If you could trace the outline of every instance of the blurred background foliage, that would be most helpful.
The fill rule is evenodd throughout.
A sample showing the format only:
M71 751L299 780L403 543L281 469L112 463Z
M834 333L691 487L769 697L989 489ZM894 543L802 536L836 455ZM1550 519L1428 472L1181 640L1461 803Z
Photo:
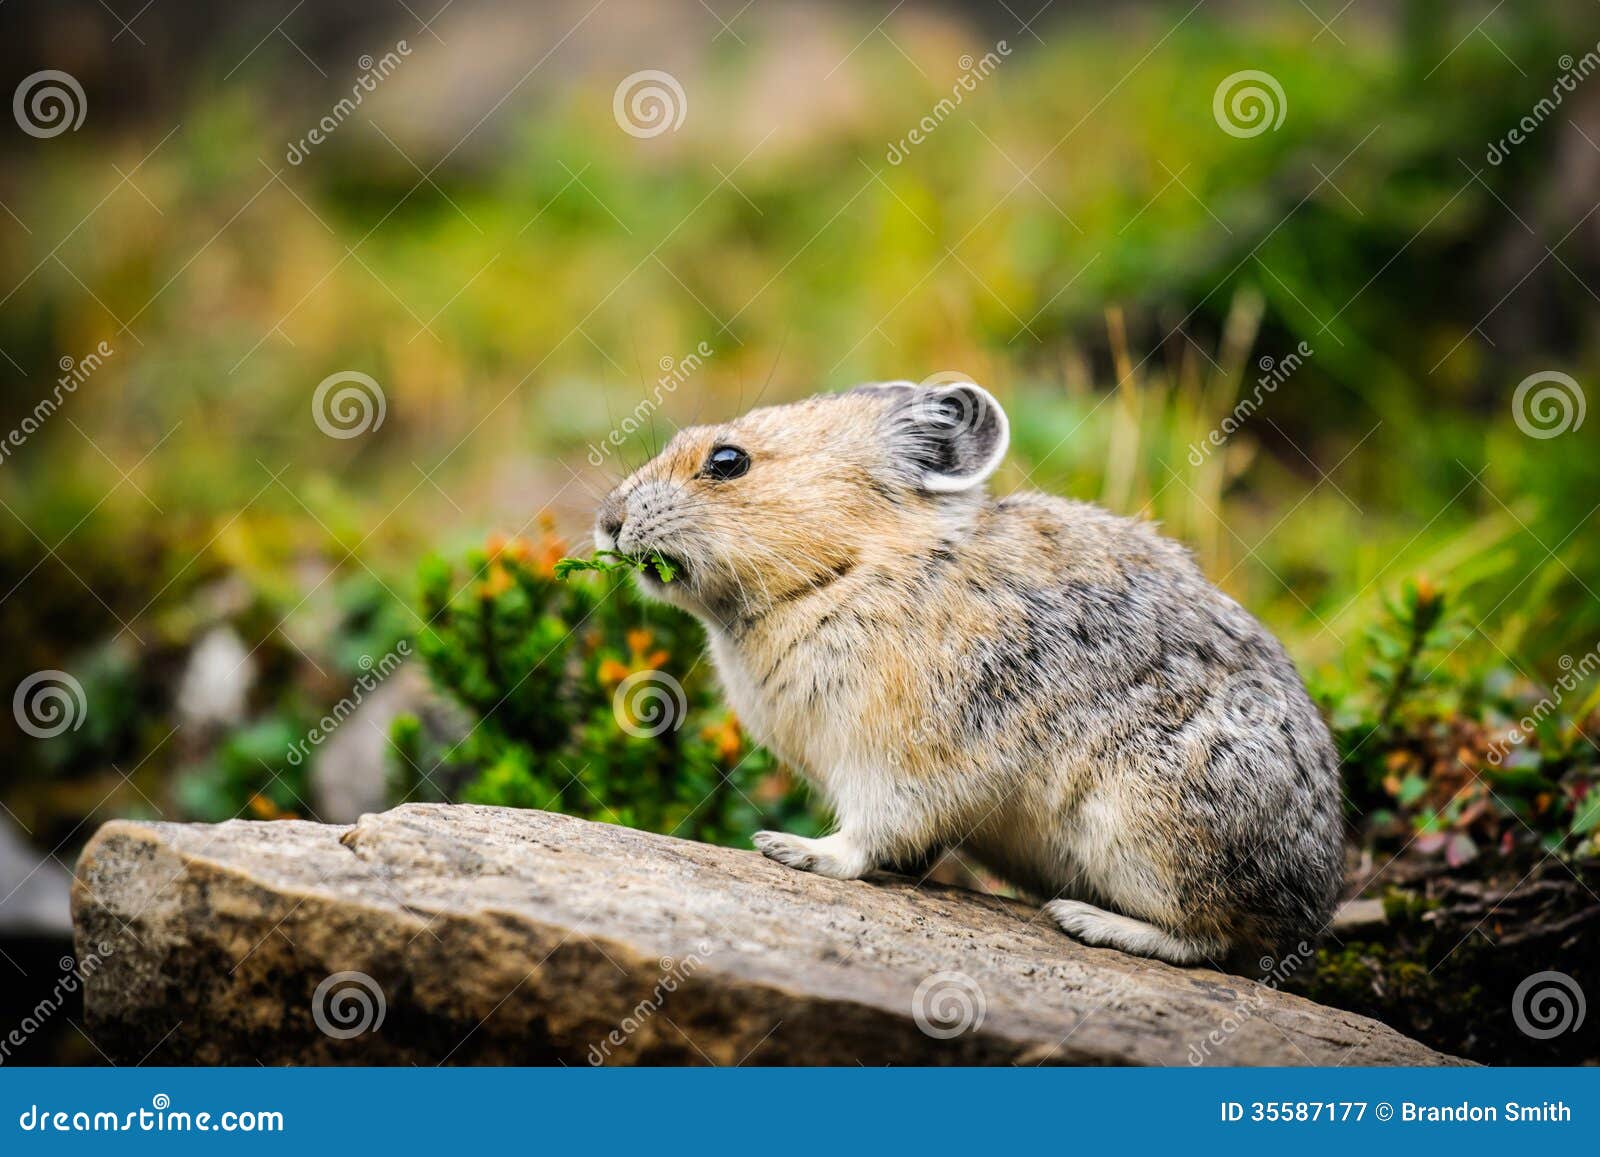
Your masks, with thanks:
M1588 78L1497 164L1488 153L1600 39L1592 3L1122 4L1049 6L1035 19L983 4L550 4L531 9L462 0L421 19L403 5L263 3L170 4L123 29L102 5L13 3L0 10L8 82L41 67L69 70L88 92L83 130L41 141L7 129L0 178L0 427L11 430L101 341L114 351L0 467L0 683L60 667L86 688L84 725L48 741L0 728L0 801L36 846L66 862L103 818L323 817L420 797L545 806L738 844L759 823L820 822L717 704L693 625L623 594L597 606L598 578L557 589L541 569L561 540L584 542L595 499L679 425L866 380L962 372L992 388L1012 412L1014 445L996 488L1042 487L1154 518L1195 550L1206 573L1282 635L1332 719L1346 753L1352 828L1372 870L1400 851L1452 869L1550 852L1576 865L1596 855L1595 647L1600 646L1600 425L1533 439L1514 420L1512 391L1536 371L1600 382L1600 80ZM648 667L684 681L686 722L653 747L615 728L610 698L622 675ZM645 140L621 131L612 111L618 81L645 67L669 70L687 95L682 127ZM312 419L312 392L341 370L372 375L386 399L383 424L354 439L328 438ZM1269 72L1285 93L1281 126L1243 139L1218 127L1212 94L1240 69ZM423 659L384 681L297 763L289 754L404 639ZM320 144L305 140L368 68L404 42L398 64ZM947 116L933 110L988 52L1000 59ZM680 383L658 384L700 347L712 350ZM636 411L648 416L620 448L606 439ZM908 147L907 131L931 114L937 127Z

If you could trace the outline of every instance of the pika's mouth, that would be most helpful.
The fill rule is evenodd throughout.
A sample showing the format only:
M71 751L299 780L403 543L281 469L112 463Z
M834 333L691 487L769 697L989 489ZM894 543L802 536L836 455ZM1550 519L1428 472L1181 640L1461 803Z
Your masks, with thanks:
M657 550L652 549L643 553L640 557L641 565L640 574L644 581L654 589L660 589L670 585L689 582L690 574L687 564L679 557Z

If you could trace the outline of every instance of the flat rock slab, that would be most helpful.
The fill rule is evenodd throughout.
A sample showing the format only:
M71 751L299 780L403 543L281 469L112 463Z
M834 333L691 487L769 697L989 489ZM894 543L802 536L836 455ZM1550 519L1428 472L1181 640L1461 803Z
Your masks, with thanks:
M117 1063L927 1064L1457 1064L1380 1023L1207 969L1182 969L1074 943L1029 905L896 877L840 882L790 870L755 855L537 811L411 804L343 827L293 821L196 825L109 822L84 851L73 896L79 959L98 958L86 985L86 1032Z

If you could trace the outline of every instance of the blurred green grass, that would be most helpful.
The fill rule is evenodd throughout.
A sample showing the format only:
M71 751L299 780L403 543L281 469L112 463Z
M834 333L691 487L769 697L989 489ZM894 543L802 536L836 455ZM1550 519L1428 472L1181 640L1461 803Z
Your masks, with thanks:
M417 556L530 526L547 510L576 538L612 477L585 454L651 391L661 359L714 351L614 466L636 463L675 425L870 379L961 371L992 387L1013 412L1014 450L998 488L1039 487L1151 516L1195 549L1208 574L1268 622L1320 686L1349 690L1362 678L1383 595L1419 571L1448 586L1473 630L1442 664L1499 667L1534 684L1600 637L1600 546L1590 530L1600 477L1592 427L1534 441L1513 423L1509 395L1527 373L1557 367L1596 381L1591 303L1576 273L1544 307L1554 320L1517 349L1491 344L1481 315L1500 293L1463 274L1529 215L1555 239L1574 223L1550 209L1555 123L1497 168L1482 153L1546 90L1559 55L1594 44L1589 13L1559 6L1498 12L1490 42L1447 5L1421 2L1341 24L1338 47L1292 10L1244 19L1156 7L1106 23L1065 23L1040 44L1011 37L1012 54L900 165L885 155L991 44L956 21L921 20L888 42L869 36L821 88L774 83L784 56L807 49L773 36L718 48L685 80L691 108L681 131L643 142L617 130L609 74L551 88L493 147L448 154L406 126L407 64L366 107L296 167L282 151L327 109L325 94L288 93L263 62L222 84L223 59L194 77L171 134L157 121L107 138L53 140L13 182L8 202L32 230L0 258L0 347L34 373L0 405L8 429L47 391L55 362L108 342L117 352L3 468L0 630L8 685L44 665L77 669L138 634L141 680L171 676L192 636L196 593L232 574L251 591L238 625L266 671L263 710L336 696L348 614L321 633L293 628L323 581L407 630L418 624L406 601ZM387 397L384 426L349 442L322 436L309 413L317 382L347 368L372 374ZM1210 96L1222 78L1245 67L1271 72L1288 96L1282 128L1243 140L1218 130ZM161 692L144 687L126 725L69 762L140 761L166 732ZM1191 462L1193 448L1301 341L1313 352L1220 449ZM26 781L53 771L32 744L3 753ZM845 22L834 31L846 49L864 30Z

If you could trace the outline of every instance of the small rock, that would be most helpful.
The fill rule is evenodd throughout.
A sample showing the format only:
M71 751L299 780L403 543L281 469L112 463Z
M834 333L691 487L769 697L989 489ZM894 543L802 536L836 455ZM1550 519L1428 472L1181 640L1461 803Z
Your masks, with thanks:
M67 872L43 851L34 847L5 816L0 816L0 898L0 935L63 935L71 933L70 880Z
M348 823L367 813L382 810L390 800L390 771L400 757L389 740L391 726L398 716L408 713L422 716L430 734L448 744L471 728L461 711L452 709L433 689L420 664L408 661L365 697L349 718L334 731L315 754L310 779L317 819L327 822Z
M1386 925L1387 919L1383 903L1381 899L1355 899L1346 902L1337 910L1330 924L1330 930L1333 935L1340 938L1356 935L1369 934Z
M195 729L222 730L236 726L244 720L250 691L256 676L255 661L232 626L220 625L209 630L193 648L178 685L176 711L183 724Z

